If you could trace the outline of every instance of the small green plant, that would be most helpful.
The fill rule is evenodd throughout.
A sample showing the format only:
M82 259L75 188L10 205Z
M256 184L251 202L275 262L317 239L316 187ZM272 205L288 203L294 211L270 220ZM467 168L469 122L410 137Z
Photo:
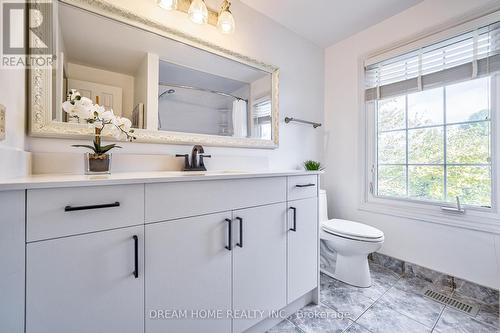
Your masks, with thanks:
M304 166L306 170L311 171L320 171L324 169L324 167L322 167L321 163L316 161L310 160L308 160L304 162Z

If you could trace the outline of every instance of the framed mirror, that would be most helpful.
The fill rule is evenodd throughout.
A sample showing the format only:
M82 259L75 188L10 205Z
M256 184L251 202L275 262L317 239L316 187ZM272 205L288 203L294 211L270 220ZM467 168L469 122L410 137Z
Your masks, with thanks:
M29 131L31 136L56 137L86 137L92 135L92 130L87 124L63 111L62 104L72 89L118 115L130 119L138 142L262 148L276 148L279 143L279 118L278 103L279 69L175 31L159 23L98 0L56 0L50 12L43 15L53 15L55 23L52 30L46 33L51 36L55 57L51 67L32 67L29 72L30 117Z

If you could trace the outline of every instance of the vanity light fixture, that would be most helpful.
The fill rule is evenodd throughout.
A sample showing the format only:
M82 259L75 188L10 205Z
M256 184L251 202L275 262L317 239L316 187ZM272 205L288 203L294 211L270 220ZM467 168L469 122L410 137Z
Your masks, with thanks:
M227 0L224 0L221 6L221 9L218 16L217 26L222 33L227 33L225 34L233 33L235 29L235 23L234 18L230 10L231 3Z
M192 0L190 6L188 10L188 14L191 20L195 23L200 24L204 24L208 23L208 10L204 0Z
M197 24L209 24L217 27L222 33L229 34L234 32L235 28L235 20L230 10L231 2L228 0L223 0L218 12L207 7L204 0L157 0L158 7L168 10L177 10L188 14L192 21Z
M159 7L160 7L167 10L176 10L177 8L177 0L158 0L158 3Z

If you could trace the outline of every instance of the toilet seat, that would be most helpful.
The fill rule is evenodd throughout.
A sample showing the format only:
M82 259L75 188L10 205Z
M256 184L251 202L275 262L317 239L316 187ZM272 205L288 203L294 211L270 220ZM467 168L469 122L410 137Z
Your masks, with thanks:
M384 236L383 232L373 227L364 224L346 220L338 219L331 219L333 220L323 221L322 224L322 228L326 233L334 235L345 238L367 242L384 242Z

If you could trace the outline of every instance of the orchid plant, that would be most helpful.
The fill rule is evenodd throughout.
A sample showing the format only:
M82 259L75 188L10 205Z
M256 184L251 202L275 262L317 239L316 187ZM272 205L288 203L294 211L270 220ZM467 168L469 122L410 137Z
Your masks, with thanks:
M115 144L111 144L103 146L101 143L101 136L108 135L115 137L116 139L125 138L129 141L135 140L134 132L131 128L132 124L130 120L126 118L114 115L113 110L106 110L105 107L94 103L89 98L83 97L76 89L71 89L68 94L67 99L62 105L63 110L71 117L75 117L87 123L90 127L94 129L95 134L94 138L93 145L73 145L73 147L82 147L87 148L93 151L95 155L102 156L112 149L121 147Z

